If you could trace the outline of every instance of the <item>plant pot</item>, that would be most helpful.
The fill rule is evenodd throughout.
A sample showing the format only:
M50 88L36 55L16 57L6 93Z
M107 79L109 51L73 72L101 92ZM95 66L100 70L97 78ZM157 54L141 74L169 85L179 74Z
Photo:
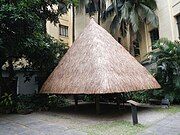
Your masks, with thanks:
M162 99L161 101L161 105L171 106L170 105L170 103L169 99Z
M18 115L19 114L23 114L24 115L32 113L34 111L31 109L24 109L22 110L17 110Z
M11 109L8 109L0 108L0 113L6 114L10 114L12 112Z

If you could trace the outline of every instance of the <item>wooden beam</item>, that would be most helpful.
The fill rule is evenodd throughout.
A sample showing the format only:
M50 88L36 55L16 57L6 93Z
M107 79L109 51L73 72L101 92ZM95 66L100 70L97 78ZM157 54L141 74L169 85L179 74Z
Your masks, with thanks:
M117 94L116 98L117 106L118 110L120 110L120 94Z
M96 114L100 114L100 97L97 93L95 96L95 100L96 110Z
M125 93L122 93L122 96L123 108L125 108L125 95L124 97Z
M75 105L75 109L77 109L78 103L78 95L74 95Z

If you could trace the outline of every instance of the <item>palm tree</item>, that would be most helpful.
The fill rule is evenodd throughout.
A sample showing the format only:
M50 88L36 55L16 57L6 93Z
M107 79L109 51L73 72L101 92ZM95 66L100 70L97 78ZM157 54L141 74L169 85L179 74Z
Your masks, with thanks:
M155 11L157 8L156 1L154 0L112 0L112 4L103 12L102 16L101 16L103 20L106 20L109 16L114 15L114 17L110 26L110 29L112 33L113 34L118 27L119 27L121 35L124 37L127 35L127 31L129 28L130 38L130 46L129 51L130 51L132 55L134 55L134 51L133 42L136 38L136 37L140 37L140 32L139 32L141 24L150 24L154 27L158 27L158 18L155 13Z
M100 26L101 18L101 14L105 11L106 7L106 0L79 0L79 8L81 12L82 10L83 9L81 8L86 7L88 11L87 11L89 15L90 16L95 15L93 14L97 13L98 19L98 23Z

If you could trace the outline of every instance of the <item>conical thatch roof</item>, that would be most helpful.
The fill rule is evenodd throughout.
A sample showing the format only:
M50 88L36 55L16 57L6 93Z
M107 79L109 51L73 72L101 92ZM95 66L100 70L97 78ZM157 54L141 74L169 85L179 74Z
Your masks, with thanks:
M92 19L88 25L81 34L76 40L72 46L68 51L48 78L44 84L40 92L43 93L71 94L95 94L112 93L116 93L134 91L150 89L156 88L160 88L160 86L151 74L145 68L121 45L104 29L100 26Z

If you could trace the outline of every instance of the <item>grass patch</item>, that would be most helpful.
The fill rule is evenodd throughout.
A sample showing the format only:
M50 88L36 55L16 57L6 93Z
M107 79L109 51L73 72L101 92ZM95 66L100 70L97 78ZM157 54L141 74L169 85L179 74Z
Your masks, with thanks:
M180 105L172 105L174 106L170 106L169 108L163 108L157 109L157 111L164 112L168 112L174 114L180 112Z
M91 126L86 127L83 129L82 130L87 133L89 134L87 135L135 135L140 132L144 130L146 127L142 125L137 125L133 126L132 123L125 121L117 121L113 122L109 122L106 124L99 124Z

